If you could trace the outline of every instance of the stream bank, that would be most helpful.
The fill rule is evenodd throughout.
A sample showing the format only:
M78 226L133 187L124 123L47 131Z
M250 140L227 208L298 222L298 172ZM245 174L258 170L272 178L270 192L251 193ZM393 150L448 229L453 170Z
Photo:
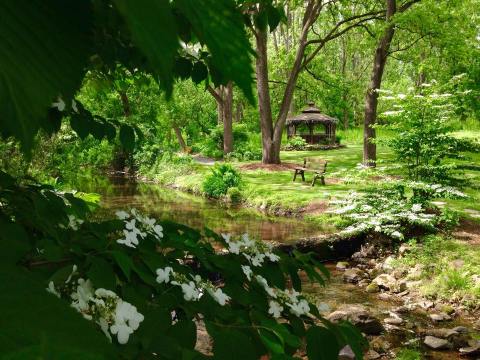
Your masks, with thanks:
M107 181L97 180L74 186L81 191L96 192L102 196L99 216L111 214L116 210L134 207L161 220L172 220L199 229L208 227L217 232L231 233L237 235L247 232L253 237L267 241L274 241L278 248L288 252L295 248L301 251L314 251L324 260L331 260L325 264L331 271L331 280L326 287L314 286L305 281L305 291L312 295L325 316L335 321L347 319L357 324L367 335L371 349L367 356L368 359L401 359L398 354L407 349L434 359L457 359L459 355L458 349L471 347L473 353L478 343L468 341L479 335L474 317L477 313L454 306L447 308L444 303L423 298L415 289L415 282L409 287L384 265L392 254L387 251L380 251L381 247L365 245L366 238L358 237L350 239L341 238L335 235L321 233L315 224L295 218L280 218L258 213L249 209L223 206L216 202L152 184L135 183L123 178L114 178ZM371 291L371 284L381 275L386 281ZM427 338L432 346L444 348L435 350L424 344ZM457 342L457 334L461 330L463 342ZM464 328L454 330L458 325ZM346 259L337 263L336 259ZM387 285L390 279L393 285ZM469 331L464 337L464 331Z

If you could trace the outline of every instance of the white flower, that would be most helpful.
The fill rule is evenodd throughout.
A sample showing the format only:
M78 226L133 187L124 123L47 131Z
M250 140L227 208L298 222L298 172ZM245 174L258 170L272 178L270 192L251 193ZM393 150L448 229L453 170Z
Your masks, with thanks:
M195 284L192 280L188 283L183 283L180 285L186 301L195 301L199 299L200 297L200 293Z
M265 255L260 253L256 253L254 257L251 258L251 264L254 266L258 267L262 265L265 257Z
M407 96L404 94L398 94L397 97L402 100L406 98Z
M402 235L399 231L395 231L390 234L390 235L395 238L400 239L402 239L404 237L403 234Z
M249 247L253 246L254 244L255 246L255 242L253 240L249 239L249 237L247 233L246 233L242 235L242 239L244 246Z
M157 277L156 280L159 283L169 283L170 279L170 274L174 273L173 272L173 269L170 267L166 267L163 269L160 268L156 270Z
M102 288L100 288L95 291L95 295L100 298L118 298L118 297L115 292Z
M298 316L300 316L306 314L310 311L310 308L308 303L304 298L297 303L293 304L288 304L286 305L290 307L290 312L295 315Z
M76 231L79 227L84 221L75 217L74 215L68 215L69 222L68 226L72 229Z
M123 345L127 343L130 335L131 334L133 333L133 329L131 329L128 325L124 324L115 324L110 327L110 330L113 335L117 335L117 339L118 343Z
M145 217L143 220L144 223L148 226L152 228L153 228L156 222L157 221L153 218Z
M278 303L275 301L271 300L270 302L269 300L269 308L268 313L272 315L273 317L278 318L281 316L281 312L283 311L283 307Z
M420 212L422 209L422 205L420 204L414 204L411 209L414 212Z
M130 215L126 212L122 210L120 210L115 213L118 219L122 220L126 220Z
M130 334L134 332L133 331L138 329L140 322L144 321L144 316L137 311L136 307L127 302L120 299L117 303L115 311L114 320L114 324L110 327L110 331L112 334L117 335L117 339L120 344L127 344Z
M78 285L75 292L71 294L72 301L71 306L81 313L85 316L84 312L88 311L89 307L88 302L92 299L94 294L93 291L93 287L90 280L85 280L81 278L78 281Z
M220 288L215 289L217 290L210 289L212 288L207 288L207 292L214 298L214 300L222 306L223 306L227 303L225 302L230 300L230 297L223 292Z
M52 103L52 108L56 108L55 107L60 111L64 111L65 109L66 104L65 103L61 97L58 97L57 100L57 102Z
M269 295L274 298L278 297L274 291L274 289L268 286L268 283L266 279L260 275L256 275L256 279L258 283L262 286L267 293Z
M126 245L126 246L134 248L139 244L139 242L137 238L137 234L134 232L128 232L127 230L123 230L125 237L125 239L119 239L118 238L117 243Z
M60 298L60 294L56 289L54 285L53 281L50 281L48 287L47 286L46 291L54 295L59 298Z
M74 276L77 272L77 266L75 263L72 267L72 271L66 280L65 283L69 283L71 281L73 274Z
M240 242L228 242L229 249L228 247L229 252L235 254L239 254L240 250L240 246L241 246Z
M153 226L153 229L155 233L159 238L163 238L163 227L161 225L157 224L158 225Z
M251 266L246 265L242 265L241 267L243 272L246 276L249 281L251 280L251 277L253 272L250 267Z
M221 234L224 240L228 243L230 242L231 234Z
M71 104L72 109L76 112L78 113L78 110L76 102L74 99L72 99Z
M112 339L111 336L109 332L109 326L107 320L103 318L99 318L99 319L97 322L97 323L100 327L102 331L106 336L109 340L111 343Z
M277 255L273 253L265 253L265 255L270 261L275 262L279 261L280 259L281 258Z

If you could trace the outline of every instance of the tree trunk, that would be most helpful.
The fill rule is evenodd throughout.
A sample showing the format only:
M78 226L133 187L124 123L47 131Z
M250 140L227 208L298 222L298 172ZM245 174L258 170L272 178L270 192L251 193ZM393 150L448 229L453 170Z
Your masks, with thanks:
M374 126L376 123L377 116L378 94L377 90L380 89L385 66L388 57L388 53L395 31L395 24L391 22L391 18L397 12L396 4L396 0L386 0L386 20L388 24L382 36L377 45L374 58L373 67L369 87L366 94L364 122L363 165L371 167L376 167L376 145L374 142L376 138L376 132Z
M173 125L173 128L179 144L181 148L182 152L187 152L187 148L186 144L182 135L181 129L176 125Z
M276 164L280 163L279 154L276 153L273 141L273 121L271 107L268 78L267 51L267 36L266 31L257 28L255 33L257 54L256 65L257 87L259 110L262 139L262 162L266 164Z
M233 151L233 132L232 128L233 114L233 85L231 81L224 87L223 92L224 96L223 101L223 126L224 130L223 139L223 150L225 155Z
M130 172L133 172L133 154L129 153L120 145L120 147L116 148L113 161L113 167L115 171L119 171L123 172L127 166L128 161L130 164ZM122 108L125 118L128 118L131 114L131 109L129 99L125 90L117 90L122 104Z

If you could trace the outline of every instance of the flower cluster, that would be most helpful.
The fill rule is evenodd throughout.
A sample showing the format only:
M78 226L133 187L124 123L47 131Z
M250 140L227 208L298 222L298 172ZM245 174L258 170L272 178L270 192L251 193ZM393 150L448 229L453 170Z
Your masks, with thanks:
M365 194L351 193L347 199L335 201L339 206L334 212L352 220L353 224L344 229L342 233L349 236L370 231L381 233L396 239L403 239L404 235L402 231L404 225L418 225L424 227L431 228L435 226L437 222L436 214L427 214L422 204L412 203L401 198L388 196L387 194Z
M233 241L230 234L222 234L223 239L224 239L228 246L228 250L229 252L237 255L241 254L247 259L252 266L257 267L262 266L266 258L272 262L276 262L281 258L272 252L273 248L270 243L261 242L253 240L249 238L248 234L243 234L239 240Z
M279 318L284 310L288 309L293 315L300 316L309 314L310 308L308 301L304 298L300 298L301 294L293 289L291 290L287 289L283 290L269 286L267 280L260 275L256 275L255 280L260 284L271 299L269 301L269 308L268 313L274 317Z
M134 248L139 244L139 238L144 239L148 233L152 235L160 241L163 237L163 229L160 224L156 224L156 220L147 216L143 216L134 208L129 212L121 210L116 212L117 218L125 222L125 228L123 231L124 237L117 240L117 243L126 245L126 246Z
M405 185L414 191L420 191L429 199L437 198L460 199L468 198L468 195L467 195L454 187L437 184L431 184L423 182L417 181L410 181Z
M112 338L111 335L115 335L119 344L126 344L131 334L139 328L140 323L144 320L144 316L138 312L135 306L123 300L112 291L101 288L95 289L89 279L77 278L76 266L74 265L72 273L63 284L57 286L51 281L46 290L59 298L63 295L71 300L71 306L79 312L87 320L95 321L111 342Z
M164 283L180 287L183 293L184 299L187 301L198 301L202 295L206 292L219 304L223 307L231 298L223 292L220 288L216 287L208 280L203 280L199 275L191 276L191 279L180 273L174 272L172 267L168 267L156 269L157 276L156 281L161 284Z

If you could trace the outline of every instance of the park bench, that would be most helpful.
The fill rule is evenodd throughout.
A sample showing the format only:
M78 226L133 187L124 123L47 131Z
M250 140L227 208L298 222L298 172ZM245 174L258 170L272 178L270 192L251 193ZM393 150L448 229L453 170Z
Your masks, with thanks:
M311 184L312 188L315 184L315 181L320 177L322 185L325 185L325 181L324 177L326 172L327 165L327 161L322 159L310 158L304 158L303 166L295 167L294 170L294 176L293 181L295 181L298 174L300 174L302 178L302 181L305 181L305 172L311 172L314 174L313 179Z

